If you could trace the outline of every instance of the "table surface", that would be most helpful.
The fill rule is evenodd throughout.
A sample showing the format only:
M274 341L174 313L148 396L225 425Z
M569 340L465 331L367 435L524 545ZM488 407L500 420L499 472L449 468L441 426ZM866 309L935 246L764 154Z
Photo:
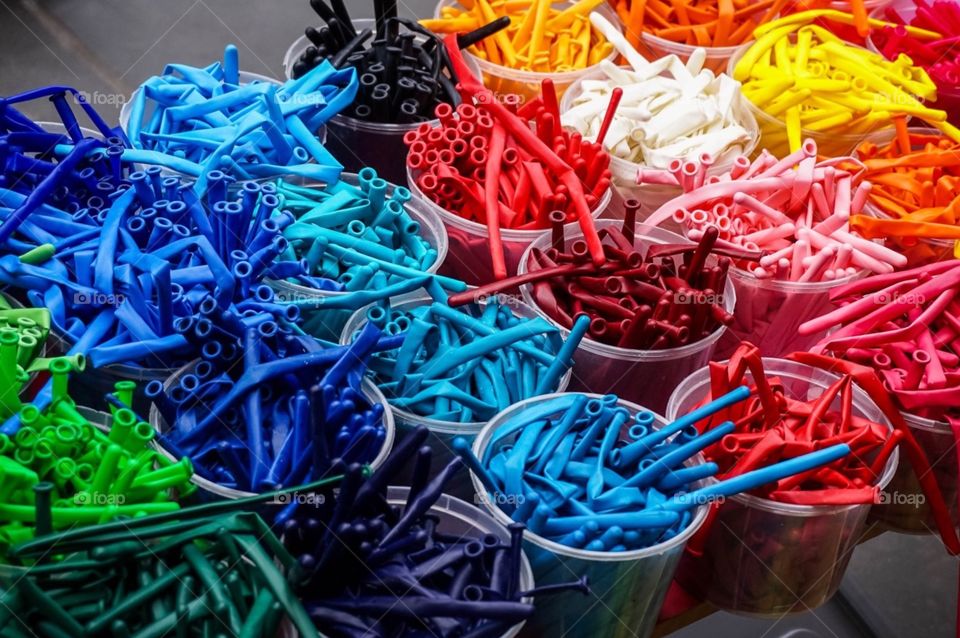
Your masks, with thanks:
M178 62L201 66L221 57L224 45L233 42L240 48L241 69L283 78L282 60L288 45L302 33L305 26L317 22L306 0L80 0L0 0L0 95L7 96L39 86L61 84L82 90L109 124L116 120L120 107L142 80L161 71L166 63ZM933 536L909 536L886 533L864 543L855 552L839 597L819 610L779 619L745 619L700 607L662 626L658 634L679 638L842 638L920 636L935 638L951 636L957 595L956 566ZM432 0L410 0L398 3L403 14L415 17L431 16L435 5ZM373 0L354 0L347 3L355 17L372 17ZM51 104L38 104L26 110L35 119L56 119Z

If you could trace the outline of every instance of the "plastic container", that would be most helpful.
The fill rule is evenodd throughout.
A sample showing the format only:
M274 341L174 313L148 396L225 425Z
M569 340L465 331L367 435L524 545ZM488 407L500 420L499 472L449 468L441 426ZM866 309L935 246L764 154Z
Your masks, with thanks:
M824 131L815 131L804 128L801 132L801 139L812 139L816 142L818 155L828 157L848 156L864 138L867 133L844 133L846 124ZM785 121L768 114L747 98L746 101L758 123L763 148L779 158L787 156L790 152ZM727 72L731 77L738 61L753 43L740 46L729 61ZM892 119L885 124L878 126L878 130L893 126Z
M459 435L472 442L481 429L486 425L486 421L479 421L463 423L438 420L413 413L394 406L387 399L398 432L403 435L420 425L426 426L430 432L427 442L434 450L433 465L441 468L456 456L452 449L452 440ZM452 478L445 488L445 492L457 497L469 499L473 494L471 483L464 473L459 473ZM357 311L346 324L339 342L344 345L351 343L353 335L367 323L365 307ZM538 316L530 306L513 297L504 297L499 300L509 307L513 315L525 318L533 318ZM403 310L433 303L433 299L426 295L392 304L392 309ZM561 377L556 392L563 392L569 384L572 372L569 370ZM412 477L412 468L407 468L407 475L401 475L404 480Z
M931 108L940 109L946 111L948 119L954 125L960 124L960 86L948 87L937 85L937 100L927 105ZM878 7L874 7L869 17L881 20L888 21L884 11L888 8L892 8L908 24L913 20L917 11L917 5L912 1L893 0L893 2L885 1L878 3ZM881 29L873 29L866 39L866 48L883 56L881 49L886 40ZM950 47L955 56L955 48Z
M719 356L728 356L744 339L758 346L763 354L772 357L780 357L795 351L806 351L826 336L826 330L808 335L799 335L797 331L801 324L834 309L830 296L832 290L864 276L862 272L852 276L831 281L815 282L794 282L772 279L759 279L750 272L736 267L731 267L727 276L736 291L738 304L733 323L718 348Z
M881 498L881 502L873 507L871 518L881 521L888 527L897 531L920 534L934 534L937 529L931 511L912 467L907 463L902 463ZM902 415L915 439L924 452L932 468L933 475L949 510L956 526L958 519L958 464L956 450L956 440L948 422L933 420L904 412Z
M622 200L635 199L641 202L641 208L637 216L638 221L642 221L666 202L682 194L682 187L653 184L637 184L638 169L654 168L611 155L610 168L613 175L613 182ZM759 141L760 131L752 107L747 99L738 93L736 106L738 119L751 136L751 142L739 152L728 151L715 158L715 162L707 171L707 175L719 175L728 171L737 155L751 156ZM561 115L569 111L577 97L582 94L582 85L585 80L607 79L606 73L598 69L580 78L572 84L563 97L560 104ZM621 207L614 205L610 210L616 214L610 216L621 217ZM670 230L675 230L665 225Z
M565 546L529 532L525 534L525 549L532 563L534 576L539 586L567 582L576 577L584 576L588 578L592 593L587 597L570 592L538 600L536 614L529 622L532 636L593 636L597 638L647 638L652 632L662 605L687 541L696 533L706 518L707 506L700 506L683 532L667 542L644 549L617 553L589 551ZM519 412L561 395L551 394L520 402L497 415L485 427L474 442L473 451L478 458L483 458L493 435L502 424ZM491 501L482 483L471 473L475 494L485 510L504 526L512 522L509 516ZM645 408L621 399L617 405L634 413ZM517 436L508 436L497 442L498 449L513 442ZM655 414L657 427L667 424L663 417ZM603 398L594 393L591 398Z
M562 96L569 86L581 76L594 70L597 65L571 71L550 73L519 70L493 63L476 56L468 50L464 50L464 57L469 63L473 63L480 71L484 86L494 92L496 98L501 99L509 95L518 95L523 103L539 97L543 79L552 79L558 98ZM605 3L592 10L601 15L622 31L622 23L610 7ZM440 18L442 10L448 7L458 7L462 9L464 5L457 0L441 0L434 14L434 18ZM562 9L572 6L575 2L552 2L556 8ZM614 50L605 60L614 61L618 54Z
M785 504L746 494L741 494L725 500L718 508L709 528L705 528L701 554L697 557L688 551L678 575L678 582L689 592L726 611L753 615L776 616L815 609L829 600L839 587L854 547L862 539L871 504L839 506L812 506ZM763 358L765 373L781 379L786 397L803 400L817 398L840 377L806 365L780 359ZM710 369L704 368L693 374L674 391L666 413L668 421L690 411L706 397L710 388ZM890 426L883 414L860 388L854 386L853 415ZM890 483L897 469L898 454L895 450L878 483L882 491ZM839 409L839 396L831 409Z
M490 251L489 234L486 226L466 219L437 205L426 196L415 182L419 174L408 169L407 178L409 188L431 213L440 219L446 229L449 244L448 257L439 273L459 279L471 285L482 285L494 280ZM550 228L539 230L524 230L502 229L501 236L508 275L516 273L522 255L529 245L538 239L550 236ZM592 212L593 219L599 218L611 203L612 187L602 197ZM578 221L574 221L565 225L565 232L572 232L579 227Z
M255 495L255 493L224 486L202 477L195 473L191 479L192 483L196 485L204 496L203 500L231 500ZM385 434L383 447L379 453L369 464L372 470L380 467L392 451L396 433L392 412L385 409L383 419ZM361 387L361 392L371 405L378 404L387 405L386 399L377 387L367 379L363 379ZM161 414L156 405L151 405L149 411L149 423L158 434L169 429L169 425ZM169 390L184 375L192 371L196 360L178 370L165 381L164 388ZM157 442L157 450L166 457L174 461L180 460Z
M418 128L422 122L405 124L387 123L359 120L344 113L333 117L327 124L327 148L343 165L346 171L357 173L366 166L374 167L380 176L389 182L400 183L405 179L407 148L403 141L405 133ZM297 39L286 52L283 63L286 78L292 79L294 64L310 44L305 35ZM353 23L358 32L369 27L376 33L376 24L374 19L355 19ZM472 72L479 77L480 70L470 55L466 61ZM425 37L417 35L416 41L421 42L427 41ZM432 125L439 120L427 120Z
M445 227L430 210L431 203L423 199L418 192L414 192L414 196L404 204L404 208L411 218L420 224L422 237L437 251L437 259L425 272L436 273L443 263L447 255L449 244ZM333 341L338 340L347 321L357 309L329 309L325 308L311 309L305 305L301 307L302 327L311 335L324 340ZM350 292L320 291L286 281L274 281L269 282L279 303L301 302L316 299L350 295ZM344 172L341 176L341 181L355 186L359 184L358 175ZM386 198L390 198L396 185L388 183ZM310 182L298 181L300 185L311 185ZM400 300L410 295L401 295Z
M883 242L907 257L908 261L906 268L911 268L941 261L952 259L956 242L950 239L893 237L888 237ZM895 137L895 130L884 130L868 136L864 141L880 145L886 145ZM891 219L894 217L879 209L868 197L863 213L879 219ZM908 127L908 131L913 134L942 135L938 130L924 127Z
M721 326L709 336L689 345L662 350L639 350L618 347L597 342L588 336L584 338L574 355L574 373L570 387L577 391L615 394L628 401L632 401L656 412L662 412L667 404L668 393L689 375L707 364L711 359L718 341L727 329ZM634 244L639 249L652 244L689 243L681 237L661 229L650 229L648 235L638 235ZM523 285L520 291L525 302L566 336L569 332L538 307L532 295L532 285ZM543 250L549 247L550 237L546 236L530 245L521 262L519 274L525 273L534 247ZM732 313L737 303L736 292L728 277L723 296L723 308ZM619 227L621 223L608 220L597 221L598 230L607 227ZM567 237L568 243L582 237L578 234Z

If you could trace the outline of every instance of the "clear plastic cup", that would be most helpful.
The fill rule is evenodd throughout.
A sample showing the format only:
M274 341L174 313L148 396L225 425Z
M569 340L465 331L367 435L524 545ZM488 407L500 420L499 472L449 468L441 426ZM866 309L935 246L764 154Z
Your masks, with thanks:
M431 211L432 203L422 198L419 192L413 191L413 197L404 204L404 209L411 218L420 224L422 237L437 251L437 259L425 272L436 273L444 262L448 253L449 243L445 227ZM347 321L358 308L340 309L331 309L323 308L311 309L307 306L301 306L302 327L311 335L324 340L335 341L339 338ZM274 291L278 302L287 303L348 295L350 292L320 291L286 281L274 281L269 282ZM341 176L341 181L355 186L359 185L358 175L344 172ZM390 198L396 185L388 183L386 198ZM300 185L310 185L309 182L298 181ZM404 294L400 299L408 297Z
M387 401L394 418L398 432L402 435L421 425L428 427L429 435L427 442L434 450L433 463L436 467L443 467L456 456L452 449L452 440L459 435L471 442L485 425L487 421L461 422L443 421L416 414L392 405ZM465 473L459 473L445 486L445 492L461 498L470 498L473 494L473 489ZM367 323L366 313L367 307L357 311L346 324L339 342L344 345L351 343L354 334ZM531 307L514 297L502 297L500 303L509 304L510 311L516 316L528 319L538 316ZM392 309L401 310L432 304L434 300L428 296L419 297L392 304ZM571 373L569 369L560 379L556 392L564 392L570 381ZM407 473L400 478L408 480L412 477L412 468L407 468Z
M553 81L557 95L561 97L570 85L584 74L593 71L597 65L571 71L550 73L519 70L493 63L478 57L468 50L464 50L464 58L479 68L484 86L492 91L498 99L514 95L519 96L522 104L540 96L542 80L549 79ZM621 30L621 22L612 9L605 3L593 9ZM458 7L463 9L463 5L457 0L441 0L436 9L434 17L440 19L442 10L448 7ZM576 4L568 1L552 3L560 10ZM605 60L612 61L619 55L614 50Z
M830 299L831 290L865 276L861 273L836 280L817 282L795 282L772 279L759 279L749 271L731 266L728 277L737 293L738 304L733 323L718 348L719 356L727 356L743 341L749 341L758 346L763 354L772 357L783 356L795 351L806 351L826 336L826 330L808 335L798 335L798 329L801 324L824 314L835 308Z
M694 545L702 546L702 552L688 552L678 573L678 582L689 592L726 611L752 615L775 616L814 609L828 601L839 587L854 547L862 540L871 504L836 506L813 506L786 504L747 494L741 494L727 499L718 507L710 525ZM840 378L834 374L792 361L763 358L765 373L781 379L786 397L799 400L813 400ZM704 368L693 374L672 393L666 414L668 421L689 412L706 398L710 390L710 369ZM860 388L854 387L853 414L890 427L880 410ZM877 484L884 490L892 480L898 466L898 454L895 450ZM839 410L839 396L832 405L832 409Z
M937 99L929 104L929 107L946 111L948 119L954 125L960 124L960 86L948 86L944 87L937 85ZM917 6L914 1L893 0L892 2L888 1L879 2L877 7L870 7L868 2L868 9L873 9L870 14L871 18L887 21L885 10L892 7L907 25L913 20L917 11ZM866 40L866 48L883 56L881 49L886 40L881 29L872 29Z
M537 611L529 623L532 636L587 636L625 638L648 638L652 632L687 541L696 533L706 518L707 506L702 505L695 511L687 528L669 541L644 549L616 553L591 551L568 547L529 532L524 535L526 551L532 563L534 576L539 586L568 582L573 578L584 576L588 578L592 594L587 597L571 592L545 598L537 602ZM520 402L497 415L485 426L474 442L473 451L478 458L483 458L494 434L503 424L518 413L562 395L551 394ZM494 503L477 477L471 473L475 496L485 510L504 526L512 522L510 517ZM617 405L625 408L632 414L645 409L622 398ZM517 435L505 437L496 443L498 449L513 442ZM661 427L668 422L655 413L656 427ZM698 457L687 464L702 464L702 457ZM590 398L603 398L598 394L589 394Z
M638 221L642 221L666 202L682 194L682 187L656 184L637 184L638 169L650 169L654 167L630 161L611 155L610 168L613 175L613 182L622 200L635 199L641 202L641 208L637 216ZM747 146L739 150L731 149L715 158L715 162L707 171L707 175L719 175L728 171L737 155L751 156L760 138L760 132L750 104L740 93L736 105L738 119L743 127L750 133L751 139ZM598 69L577 79L563 96L560 105L561 114L568 112L573 106L575 100L582 92L583 81L608 78L603 70ZM622 217L622 206L617 206L618 201L608 209L608 217Z
M343 165L346 171L357 172L367 166L375 168L380 176L390 182L402 183L406 175L406 159L408 150L402 139L407 132L418 128L422 122L405 124L376 122L360 120L343 113L333 117L327 124L327 148ZM301 36L289 48L284 58L283 65L287 79L292 79L294 65L302 54L311 44L306 36ZM376 32L376 22L372 19L355 19L353 23L358 32L368 28ZM479 77L480 70L471 57L464 56L473 73ZM421 42L427 41L424 36L417 35L416 41ZM427 122L433 124L438 121L434 119Z
M952 259L956 242L950 239L893 237L888 237L883 242L907 257L908 261L907 269L945 260ZM885 145L895 138L895 130L884 130L868 136L864 141L880 145ZM868 198L863 213L879 219L893 219L890 215L881 210ZM908 131L915 134L936 135L942 135L938 130L924 127L909 127Z
M471 285L483 285L494 280L490 249L489 234L486 226L466 219L437 205L426 196L415 182L420 173L408 169L407 178L409 188L430 212L441 220L446 229L449 245L448 257L440 270L441 274L457 278ZM524 230L502 229L501 236L508 275L516 273L522 255L529 245L537 239L550 236L551 230ZM610 204L612 196L612 187L602 197L592 212L594 219L600 217ZM571 232L580 226L574 221L565 225L565 232Z
M190 481L200 489L204 496L203 500L230 500L253 496L255 493L223 486L201 476L194 474ZM368 465L373 469L380 467L392 451L396 435L396 430L392 414L389 409L385 409L383 419L385 434L383 447L378 454ZM378 388L367 379L363 379L361 387L361 392L371 405L380 404L387 406L387 401ZM149 423L158 434L169 429L169 425L155 404L149 408ZM198 361L194 361L179 369L164 382L165 389L169 389L179 382L182 376L191 372ZM175 462L179 460L173 453L156 442L157 451Z
M730 59L741 45L737 45L718 47L700 47L671 41L657 36L644 30L641 34L641 44L647 48L651 55L650 59L657 59L672 54L677 55L685 64L689 59L695 48L703 48L706 52L706 57L703 68L708 69L718 74L725 72ZM764 13L766 9L758 9L758 13ZM745 44L753 44L752 40Z
M937 528L928 503L913 469L908 463L902 463L881 498L881 502L873 507L871 517L882 522L888 527L901 532L921 534L937 533ZM933 475L949 510L955 526L958 520L958 465L956 450L956 441L948 422L924 418L904 411L902 415L915 439L924 452L931 466Z
M848 156L865 137L867 133L844 133L846 125L841 125L825 131L815 131L804 128L801 132L801 139L811 138L816 142L819 155L829 157ZM747 102L759 125L762 147L778 158L784 157L790 153L786 124L782 119L770 115L747 98ZM738 48L729 61L727 72L731 77L738 62L752 44L748 43ZM878 126L878 130L894 126L891 119L887 122Z
M711 359L717 343L726 330L722 325L708 337L684 346L661 350L642 350L623 348L601 343L586 336L575 353L573 375L570 386L572 390L616 395L660 413L666 406L668 393L689 375L707 364ZM650 245L661 244L690 243L684 238L656 227L646 234L637 236L634 245L641 251ZM539 308L533 296L531 285L523 285L520 290L523 300L541 316L559 329L565 336L570 332ZM521 260L519 274L527 273L533 249L547 250L551 237L545 236L531 244ZM731 313L737 305L737 294L728 276L722 300L724 309ZM619 228L621 223L609 220L599 220L596 224L598 230L605 228ZM582 234L567 235L567 243L582 238Z

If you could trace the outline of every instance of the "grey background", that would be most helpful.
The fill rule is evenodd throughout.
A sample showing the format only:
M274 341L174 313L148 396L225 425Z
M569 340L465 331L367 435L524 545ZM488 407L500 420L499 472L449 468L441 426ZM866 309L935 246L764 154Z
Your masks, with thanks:
M287 47L315 18L306 0L49 0L0 0L0 95L7 96L39 86L61 83L87 92L108 123L115 123L120 103L144 78L160 72L167 62L179 62L201 66L221 57L224 44L234 42L240 50L241 69L282 78L282 60ZM936 638L952 636L957 596L957 567L934 537L914 537L887 533L857 548L839 598L819 610L775 621L738 618L727 614L715 614L673 634L676 638L713 638L916 637ZM416 17L431 16L435 5L432 0L408 0L400 3L404 13ZM372 17L372 0L349 1L354 17ZM53 107L42 105L27 110L35 118L54 119Z

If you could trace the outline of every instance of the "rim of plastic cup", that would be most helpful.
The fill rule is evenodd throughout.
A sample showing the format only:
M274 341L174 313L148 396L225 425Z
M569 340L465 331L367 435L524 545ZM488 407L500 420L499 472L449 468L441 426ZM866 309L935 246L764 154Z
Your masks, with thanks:
M503 523L489 513L463 500L447 494L442 494L428 511L455 520L484 534L495 534L502 541L509 543L511 535ZM535 587L535 576L526 552L521 549L521 559L519 585L518 591L532 591ZM396 506L405 506L411 488L404 486L388 486L387 491L387 503ZM521 630L527 621L522 621L514 625L501 635L501 638L514 638ZM533 602L533 597L527 597L521 600L529 603ZM529 532L525 532L524 538L529 537Z
M734 159L739 155L750 156L759 144L760 138L760 128L754 113L755 107L739 90L736 95L740 107L738 116L741 126L747 130L750 135L750 142L738 153L726 152L715 158L715 162L707 171L708 175L717 175L727 172L732 167ZM609 77L602 68L597 68L588 74L583 75L573 82L563 95L559 106L562 116L573 108L573 102L582 92L583 82ZM650 165L631 161L610 154L611 169L615 176L635 181L638 169L663 170ZM668 186L666 188L680 188Z
M433 264L424 271L425 274L435 274L444 261L449 251L449 239L443 223L431 214L426 202L418 191L410 189L413 196L403 206L412 219L421 225L421 234L437 252L437 257ZM343 296L353 293L349 291L320 291L301 285L282 280L269 280L269 285L277 292L281 292L302 299ZM340 179L354 186L359 186L359 178L357 174L343 172ZM398 185L388 182L386 196L388 199ZM312 185L321 186L321 182L313 182L301 180L302 184L308 186Z
M483 236L488 232L486 226L466 219L438 205L428 198L416 182L415 174L411 168L407 166L407 178L409 190L417 196L429 210L441 218L444 223L453 226L477 236ZM501 229L501 237L504 241L520 243L529 242L551 232L550 228L534 230ZM595 221L604 212L611 202L613 194L613 186L611 185L600 199L590 214ZM563 225L566 230L579 226L576 220Z
M138 87L124 103L121 108L119 116L119 125L123 132L129 136L129 131L128 126L132 105L143 88ZM240 85L248 84L257 81L270 83L278 86L282 86L283 82L275 78L261 74L241 70L238 74Z
M361 383L361 394L370 401L371 406L378 403L385 406L383 413L383 423L385 434L383 445L377 456L368 464L373 471L381 466L392 451L396 435L396 430L392 412L387 407L386 399L378 388L369 379L364 378ZM256 495L256 493L223 486L201 476L194 472L191 478L192 483L209 493L228 499L237 499ZM157 433L161 433L165 430L167 423L155 403L151 403L149 414L149 423ZM200 360L196 359L174 372L164 383L164 390L168 389L182 376L192 370ZM179 460L172 452L155 440L154 444L157 450L165 457L175 462Z
M527 530L524 535L525 540L554 553L573 558L605 562L616 562L633 561L651 557L683 546L699 529L705 521L709 506L701 503L685 529L671 539L650 547L622 552L601 552L569 547L543 537ZM482 459L491 438L501 424L518 412L522 411L533 405L573 394L577 394L596 399L602 399L604 395L593 393L573 393L559 392L539 396L516 403L493 417L484 427L473 442L472 449L478 459ZM489 513L502 524L507 525L514 522L510 517L488 498L486 488L471 470L470 475L475 492L485 511ZM617 407L624 407L632 414L642 411L653 413L655 422L661 427L669 423L664 417L627 400L618 398ZM699 453L692 461L701 466L705 461Z
M728 57L737 51L742 44L719 47L702 47L675 42L655 35L645 30L640 33L641 40L650 45L666 50L671 53L688 56L697 48L701 48L705 49L707 59ZM757 13L765 10L765 8L758 8ZM755 41L752 40L744 44L751 44Z
M909 427L917 429L927 430L940 435L948 435L952 436L952 431L949 423L944 420L932 419L904 411L901 411L901 415Z
M882 125L867 133L841 133L835 130L817 131L801 128L801 139L812 138L819 144L821 140L827 140L837 144L841 143L850 145L851 150L868 135L892 127L892 120L886 125ZM744 96L746 102L761 128L764 123L770 126L776 126L785 130L786 126L785 121L770 115L757 105L752 102L748 97ZM730 77L734 77L734 70L737 64L746 52L754 43L750 42L738 47L729 60L726 72ZM851 48L867 50L849 43L843 43Z
M840 379L838 374L786 359L762 357L764 371L786 380L805 381L823 390ZM829 505L800 505L780 502L744 493L729 498L744 505L774 513L806 517L819 516L846 511L869 504ZM706 367L694 372L678 385L671 395L667 407L667 420L676 419L682 403L692 395L701 394L705 397L710 383L710 368ZM863 390L853 385L853 406L867 418L892 430L892 426L883 413ZM899 451L895 449L888 460L883 473L876 484L881 491L889 484L897 470L899 459ZM815 380L810 373L822 375L822 380Z
M682 346L659 350L630 349L601 343L587 336L583 338L578 348L594 354L630 361L653 362L674 360L705 349L717 342L728 328L722 325L711 334L695 342ZM531 294L532 284L525 284L520 287L521 295L525 303L533 308L538 315L560 330L565 337L571 331L564 327L542 310L536 303ZM656 244L689 242L681 236L659 228L654 228L637 237ZM535 248L544 249L552 238L548 235L530 244L521 257L518 269L518 276L527 273L527 265ZM728 277L723 294L725 311L733 313L736 304L736 292ZM621 227L622 223L615 220L596 220L595 225L597 229ZM582 234L566 237L567 242L583 238Z
M552 79L556 85L568 84L577 78L581 74L596 68L597 64L574 70L562 72L547 72L525 71L493 63L476 56L467 49L463 50L465 60L473 62L484 74L522 83L539 85L544 79ZM619 18L605 2L592 10L602 15L622 33L622 24ZM434 11L434 18L440 18L442 9L459 5L462 10L464 8L458 0L441 0ZM572 6L576 3L570 1L558 2L554 1L552 4L564 7ZM619 53L615 50L603 60L612 61L618 57Z
M454 422L434 419L396 407L387 398L386 403L397 418L407 423L423 424L432 432L443 434L472 436L480 432L488 421ZM366 312L375 304L371 304L357 310L348 320L341 334L340 345L348 345L354 333L367 323ZM391 305L391 309L400 310L432 303L436 300L428 295L421 294L398 302ZM528 304L512 297L510 303L511 310L515 312L519 309L523 311L523 317L534 318L538 316L534 309ZM572 376L572 366L559 380L556 392L564 392L568 386Z
M794 294L818 294L867 276L866 271L862 269L853 274L832 280L822 281L798 282L772 278L761 279L751 272L738 266L733 265L727 273L738 280L760 288Z
M428 123L432 126L440 120L435 118L422 122L400 124L402 123L383 123L361 120L342 113L333 117L328 124L345 127L372 133L383 134L402 134L410 130L414 130L424 123ZM306 35L302 35L290 45L285 54L283 62L284 75L288 80L292 79L293 65L310 44ZM353 25L362 28L371 28L376 31L376 19L365 19L353 19ZM472 55L468 59L465 55L465 62L472 72L479 77L480 69ZM418 34L416 40L425 41L424 37Z

